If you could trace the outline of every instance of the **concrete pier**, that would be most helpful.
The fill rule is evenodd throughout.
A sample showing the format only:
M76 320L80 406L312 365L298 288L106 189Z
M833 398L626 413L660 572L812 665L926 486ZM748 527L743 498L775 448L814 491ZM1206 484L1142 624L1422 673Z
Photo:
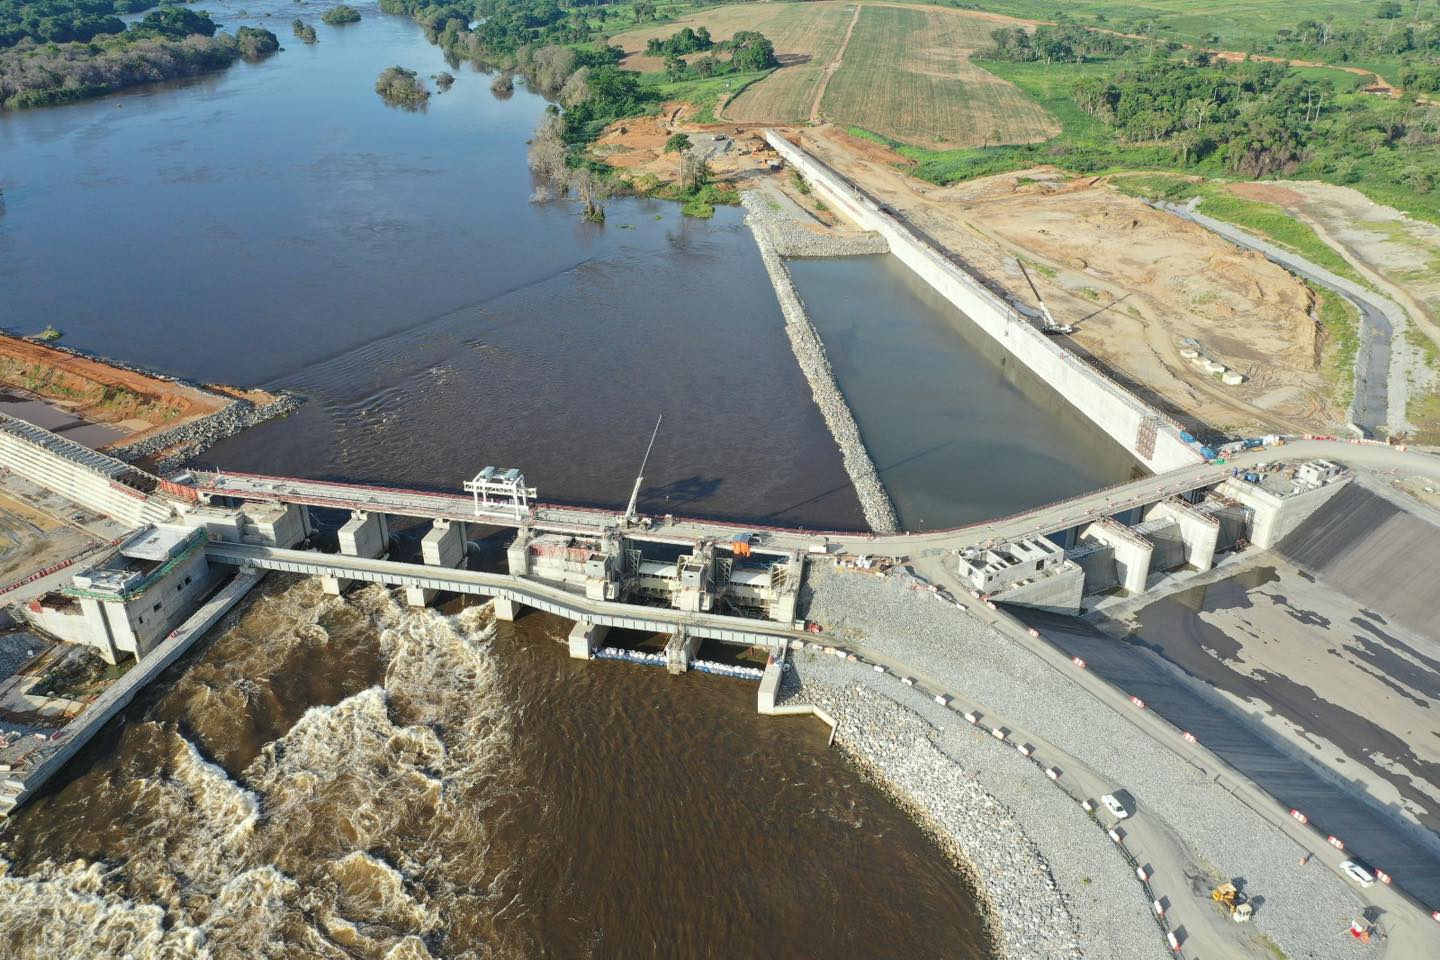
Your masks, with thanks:
M701 640L699 636L693 636L681 631L670 638L666 645L666 670L672 675L679 675L688 671L690 664L699 648Z
M384 558L388 548L388 522L385 514L356 511L338 533L339 551L342 555L370 559ZM349 582L346 578L322 577L322 586L325 593L338 596Z
M516 617L518 606L512 599L497 596L492 599L493 610L495 619L499 621L513 622Z
M422 562L426 565L463 569L466 564L463 525L437 518L421 543ZM406 601L411 606L425 606L432 602L438 590L416 587L406 587Z
M588 621L582 620L576 622L568 637L568 646L570 658L588 660L593 657L595 648L602 644L605 637L609 631L609 627L598 625Z
M1153 547L1148 541L1121 524L1109 519L1103 519L1086 528L1081 538L1094 540L1112 548L1117 577L1120 585L1129 592L1135 593L1144 592L1150 569Z
M1220 533L1220 520L1199 510L1184 500L1173 498L1155 505L1147 514L1147 520L1166 518L1173 520L1177 524L1184 547L1184 562L1200 571L1206 571L1212 568Z

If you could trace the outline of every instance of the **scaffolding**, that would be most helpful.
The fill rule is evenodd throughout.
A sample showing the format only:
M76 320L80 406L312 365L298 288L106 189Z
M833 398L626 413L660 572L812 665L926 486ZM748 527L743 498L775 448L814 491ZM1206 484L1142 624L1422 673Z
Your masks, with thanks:
M536 488L527 486L524 475L518 469L487 466L472 479L464 482L463 489L473 495L475 516L491 515L509 509L516 521L521 520L529 513L531 500L536 497Z

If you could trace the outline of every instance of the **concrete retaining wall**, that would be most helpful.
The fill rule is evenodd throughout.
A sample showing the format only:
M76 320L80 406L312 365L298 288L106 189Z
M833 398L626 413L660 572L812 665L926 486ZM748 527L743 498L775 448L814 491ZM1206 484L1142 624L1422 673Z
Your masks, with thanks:
M897 217L816 159L774 131L766 131L765 138L790 165L801 173L825 202L862 227L884 237L892 253L1129 452L1147 468L1157 473L1195 464L1203 459L1197 448L1179 438L1180 427L1043 334L1031 322L906 227ZM1146 436L1152 423L1155 429L1152 450Z
M7 427L0 431L0 466L89 509L130 525L166 522L174 512L168 504L122 482L124 477L136 473L132 468L105 455L93 452L26 422L7 417L0 421Z
M264 575L242 570L129 671L95 699L80 716L65 728L57 746L30 770L10 772L0 784L0 814L7 814L37 790L52 776L143 688L181 656L260 582Z

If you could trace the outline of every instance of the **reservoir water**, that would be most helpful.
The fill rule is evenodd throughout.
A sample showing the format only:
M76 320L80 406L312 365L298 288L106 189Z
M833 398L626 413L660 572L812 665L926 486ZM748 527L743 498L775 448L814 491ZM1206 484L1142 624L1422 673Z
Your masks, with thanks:
M523 144L544 103L522 90L502 100L469 68L422 113L389 110L372 91L375 75L392 63L432 74L448 67L414 24L361 3L362 23L320 31L313 48L287 36L291 17L318 21L317 7L266 0L209 5L221 23L269 25L287 48L264 62L67 107L0 116L0 295L6 327L28 333L53 323L72 345L194 379L289 388L308 398L300 413L221 444L206 459L231 468L453 488L485 463L522 466L546 499L622 504L655 416L665 413L640 508L844 528L862 525L855 496L786 341L776 298L737 208L695 222L665 202L614 200L604 226L582 224L570 204L532 204ZM47 795L0 827L0 851L14 868L0 880L0 935L36 945L36 957L93 954L252 956L494 957L779 956L989 956L973 892L917 827L827 748L819 725L757 718L752 684L565 659L563 622L535 615L494 630L475 611L409 612L377 590L324 601L313 583L273 580L261 601L171 672L86 751ZM865 436L908 523L930 527L1006 513L1128 473L1088 426L1014 371L884 259L794 266Z

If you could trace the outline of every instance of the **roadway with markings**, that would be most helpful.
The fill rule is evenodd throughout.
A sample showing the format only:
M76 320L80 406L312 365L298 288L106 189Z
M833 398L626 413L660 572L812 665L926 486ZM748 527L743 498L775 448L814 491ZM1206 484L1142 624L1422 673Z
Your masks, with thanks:
M1375 469L1396 469L1440 480L1440 458L1418 451L1407 451L1381 444L1303 439L1235 454L1223 464L1203 463L1119 484L1007 517L955 528L885 535L749 525L670 516L644 516L632 527L649 539L693 542L703 539L726 539L741 531L766 530L766 546L801 551L825 544L842 553L924 556L1075 527L1177 495L1221 483L1236 468L1246 468L1282 459L1292 461L1322 458ZM196 487L202 494L422 518L442 518L481 524L518 527L530 523L538 530L596 536L625 522L621 511L542 504L523 514L501 507L478 513L469 495L227 472L195 474Z

